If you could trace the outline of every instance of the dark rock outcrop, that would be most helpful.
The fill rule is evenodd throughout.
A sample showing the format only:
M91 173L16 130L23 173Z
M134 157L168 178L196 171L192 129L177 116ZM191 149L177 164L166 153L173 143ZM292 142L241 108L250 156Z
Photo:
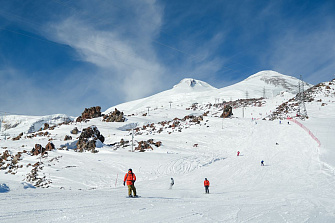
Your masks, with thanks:
M150 139L146 141L142 141L138 142L138 146L134 149L137 150L139 150L139 152L144 152L144 151L149 149L153 150L152 146L150 145L156 145L154 146L159 147L163 144L162 143L161 141L156 142L155 143L153 139Z
M190 115L186 116L182 119L180 120L184 121L188 120L189 122L193 122L199 124L200 124L201 121L203 121L203 116L199 116Z
M64 137L64 141L71 140L72 140L72 136L67 135Z
M46 154L47 151L51 151L55 149L55 147L53 143L49 142L44 149L40 144L35 144L35 147L31 150L31 154L33 155L37 155L36 156L42 153L42 155Z
M144 151L149 149L153 150L153 149L150 144L149 142L145 141L141 141L137 143L139 144L138 145L135 149L135 150L139 150L140 152L144 152Z
M223 111L223 112L220 117L222 118L226 118L230 117L233 113L232 112L232 107L229 105L225 105Z
M50 142L46 145L45 150L46 151L51 151L55 149L55 147L53 143Z
M78 128L76 126L72 131L71 129L71 134L78 134L79 132Z
M81 116L79 116L76 120L76 122L80 122L84 121L88 119L96 118L97 117L101 117L101 107L99 106L95 106L97 107L85 108L85 109Z
M48 123L44 123L44 126L43 130L47 130L49 128L49 124Z
M32 150L32 152L31 150L32 155L39 155L42 151L42 154L45 149L46 148L44 148L39 144L35 144L35 146Z
M20 140L23 135L23 133L21 133L16 137L12 138L13 141Z
M102 144L104 141L104 136L100 134L100 132L96 126L90 126L92 127L84 128L82 132L77 143L76 144L77 147L75 151L82 152L86 151L90 151L93 153L95 153L99 151L95 150L96 146L96 143L99 139Z
M108 122L124 122L126 120L124 116L123 112L120 111L115 108L116 109L112 112L110 112L110 113L103 116L103 121Z

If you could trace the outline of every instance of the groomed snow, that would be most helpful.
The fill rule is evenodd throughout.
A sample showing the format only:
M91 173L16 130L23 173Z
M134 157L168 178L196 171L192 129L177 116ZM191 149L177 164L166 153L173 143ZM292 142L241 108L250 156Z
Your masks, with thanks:
M7 176L1 173L1 179L12 191L1 195L2 208L0 212L0 222L131 222L135 220L139 222L265 222L333 222L335 218L334 174L319 161L319 149L315 141L297 125L276 122L262 121L253 122L249 119L221 119L207 117L207 125L193 126L178 133L153 136L163 142L163 146L150 152L128 152L129 148L114 151L104 146L98 154L86 153L76 153L72 151L55 151L43 162L48 163L54 157L63 156L56 162L52 162L42 171L53 181L51 189L25 188L20 182L22 176ZM126 198L126 189L122 184L122 179L128 168L132 168L137 177L136 187L141 198L135 199ZM206 176L211 181L210 194L204 194L203 180ZM175 178L175 184L172 190L168 190L170 177ZM261 167L260 162L263 158L265 166ZM235 156L239 149L241 156ZM196 142L199 147L192 147ZM30 157L36 161L37 157Z

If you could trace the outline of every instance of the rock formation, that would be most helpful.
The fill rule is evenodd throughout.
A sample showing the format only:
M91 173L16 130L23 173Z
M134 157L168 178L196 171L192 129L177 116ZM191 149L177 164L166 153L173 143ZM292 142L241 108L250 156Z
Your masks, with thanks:
M23 135L23 133L21 133L16 137L12 138L13 141L20 140Z
M82 132L77 143L76 144L77 147L75 151L82 152L86 151L90 151L93 153L95 153L99 151L95 150L96 146L96 142L99 140L102 144L104 141L104 136L100 134L100 133L96 126L90 126L92 127L84 128Z
M115 108L116 109L112 112L110 112L110 113L103 116L103 121L108 122L123 122L127 119L124 118L124 116L123 112L121 112Z
M44 123L44 126L43 130L47 130L49 128L49 124L48 123Z
M138 146L134 149L137 150L141 151L139 152L144 152L144 151L149 149L153 150L152 146L150 145L155 145L156 147L160 147L162 143L161 141L156 142L155 143L153 139L150 139L146 141L142 141L138 142Z
M78 128L76 126L73 130L72 129L70 133L73 134L78 134L79 132Z
M72 140L72 136L67 135L64 137L64 141L71 140Z
M46 154L47 151L51 151L55 149L55 147L53 143L49 142L44 149L40 144L35 144L35 147L31 150L31 154L33 155L37 155L36 156L42 153L42 155Z
M101 117L101 107L99 106L95 106L97 107L85 108L85 109L81 116L79 116L76 120L76 122L80 122L84 121L88 119L96 118L97 117Z
M233 113L232 112L232 107L229 105L225 105L224 110L223 108L223 112L220 117L222 118L226 118L230 117Z

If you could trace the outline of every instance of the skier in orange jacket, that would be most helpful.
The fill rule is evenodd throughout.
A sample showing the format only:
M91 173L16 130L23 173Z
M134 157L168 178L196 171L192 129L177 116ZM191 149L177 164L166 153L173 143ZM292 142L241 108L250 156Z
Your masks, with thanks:
M209 193L209 189L210 183L207 179L206 177L204 181L205 193L209 194L207 193Z
M129 168L128 173L125 174L123 185L125 186L126 181L127 182L128 190L128 196L131 197L137 197L136 193L136 189L134 185L134 183L136 180L136 176L132 171L132 169L130 169ZM132 194L133 191L133 196Z

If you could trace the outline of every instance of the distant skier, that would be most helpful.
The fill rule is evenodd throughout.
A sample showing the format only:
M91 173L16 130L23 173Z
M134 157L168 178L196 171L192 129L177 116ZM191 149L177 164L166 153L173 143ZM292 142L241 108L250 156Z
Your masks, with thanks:
M171 178L170 187L169 189L172 189L172 187L174 184L174 180L175 179Z
M131 168L130 170L129 168L128 173L125 174L123 185L125 186L126 181L127 182L128 190L128 196L131 197L137 197L136 193L136 189L134 185L135 181L136 181L136 177L134 173L133 173ZM132 194L133 191L133 196Z
M240 154L239 150L237 153L237 156L241 155Z
M209 189L210 183L207 179L206 177L204 181L205 193L208 194L209 194Z
M261 164L261 166L264 166L264 161L262 159Z

